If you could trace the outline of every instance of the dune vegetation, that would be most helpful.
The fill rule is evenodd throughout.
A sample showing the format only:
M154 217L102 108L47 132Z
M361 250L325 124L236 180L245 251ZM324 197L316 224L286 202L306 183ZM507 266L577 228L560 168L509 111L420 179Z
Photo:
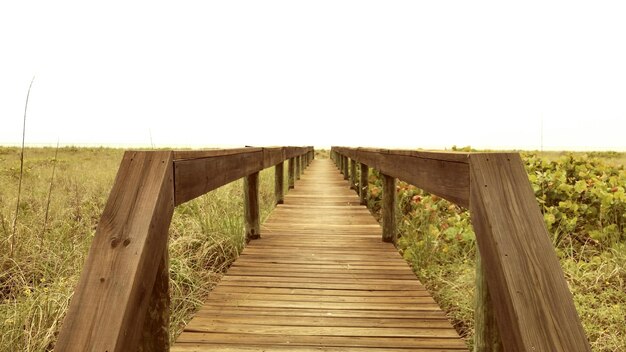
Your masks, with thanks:
M21 173L19 148L0 148L0 351L49 351L53 347L115 176L123 151L118 149L65 147L57 151L53 148L27 148ZM539 203L584 326L594 351L626 351L626 208L624 156L618 153L552 154L541 157L533 153L524 153L523 157ZM469 214L465 210L407 184L398 182L400 236L398 248L470 345L472 335L474 274L476 247ZM173 340L243 248L242 183L237 181L177 207L171 224L169 242L172 310L170 332ZM266 218L274 206L274 169L261 172L260 191L262 220ZM379 214L382 188L376 171L370 174L369 206L374 215ZM22 183L19 205L17 201L20 176ZM317 152L317 157L328 157L327 152Z

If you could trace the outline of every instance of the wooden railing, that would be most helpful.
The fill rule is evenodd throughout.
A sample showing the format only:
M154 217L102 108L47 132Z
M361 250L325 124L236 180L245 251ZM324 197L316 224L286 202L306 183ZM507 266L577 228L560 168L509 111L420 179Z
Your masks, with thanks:
M266 168L276 166L276 201L281 204L283 195L283 162L289 159L288 180L291 189L303 169L310 163L314 156L313 147L280 147L275 148L254 148L196 151L129 151L125 153L99 224L55 348L56 351L166 351L169 347L168 327L169 323L168 260L167 247L169 226L175 206L188 201L233 181L244 178L244 207L246 240L260 237L258 194L258 172Z
M477 260L477 300L475 316L475 351L538 351L553 352L590 351L590 347L574 305L573 301L519 154L515 153L456 153L333 147L331 157L348 180L359 190L363 204L367 193L367 167L379 170L383 177L383 240L392 242L396 240L395 215L395 178L400 179L470 210L479 252ZM361 182L356 179L356 162L361 164Z

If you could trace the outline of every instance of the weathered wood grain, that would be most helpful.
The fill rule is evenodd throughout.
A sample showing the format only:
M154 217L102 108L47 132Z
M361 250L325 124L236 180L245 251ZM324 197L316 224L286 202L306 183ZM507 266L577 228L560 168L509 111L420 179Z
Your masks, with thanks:
M367 205L368 194L369 188L369 168L366 164L360 163L360 178L359 187L360 205Z
M382 216L383 232L382 238L384 242L388 242L395 243L397 236L396 211L397 196L396 191L396 180L394 177L384 174L380 174L383 178L382 182L383 184Z
M283 162L286 157L286 152L285 148L277 147L273 148L263 148L264 160L263 165L263 169L271 167Z
M295 180L300 180L301 172L301 165L300 156L296 156L294 159L295 169Z
M100 221L80 279L61 329L55 351L136 351L141 340L148 306L162 256L166 248L168 229L174 209L173 156L172 151L136 152L125 152L114 184Z
M407 182L434 194L438 195L466 208L469 206L469 167L467 154L435 153L430 153L402 151L376 150L357 148L332 147L339 153L378 170L383 173Z
M259 239L261 235L259 197L259 173L256 172L244 177L244 225L246 242L255 239Z
M288 188L292 190L295 186L295 162L294 158L290 158L289 160L288 167Z
M307 152L308 148L298 147L286 147L282 148L248 148L235 150L205 151L198 152L195 156L190 150L181 155L184 159L174 160L175 188L175 204L178 205L193 199L219 187L253 173L275 165L289 158L294 158Z
M482 154L470 155L471 175L471 215L491 297L505 351L590 351L590 347L581 324L566 282L520 157L512 154Z
M354 159L350 159L350 188L354 190L358 191L356 167L356 162Z
M173 157L174 161L184 160L199 159L208 157L225 156L258 151L262 151L264 149L262 148L245 147L247 148L216 149L194 150L181 150L173 151Z
M174 161L175 184L175 196L176 206L204 194L219 187L263 169L264 160L263 149L253 151L240 153L232 155L201 158L199 159Z
M477 252L476 265L476 278L474 320L474 352L500 352L504 351L495 316L494 306L490 295L488 286L485 275L485 270L481 263L480 254Z
M168 352L170 347L169 336L170 310L169 269L169 257L167 247L163 252L161 261L157 270L157 274L150 298L140 341L138 351L143 352Z
M275 167L275 194L276 204L284 204L284 162L279 162Z

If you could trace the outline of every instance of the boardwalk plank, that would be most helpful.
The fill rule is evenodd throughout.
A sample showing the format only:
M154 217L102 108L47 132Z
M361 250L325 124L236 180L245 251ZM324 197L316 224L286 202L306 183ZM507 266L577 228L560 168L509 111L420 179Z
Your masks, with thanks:
M315 160L284 198L284 204L280 204L261 227L263 238L251 242L211 294L173 346L171 351L347 351L466 351L466 346L441 310L393 246L382 242L382 229L350 187L329 160Z

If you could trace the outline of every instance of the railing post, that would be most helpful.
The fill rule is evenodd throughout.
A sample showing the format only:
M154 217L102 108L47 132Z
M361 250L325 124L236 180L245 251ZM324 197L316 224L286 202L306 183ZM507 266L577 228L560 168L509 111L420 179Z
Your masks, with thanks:
M138 350L140 352L164 352L169 351L169 331L170 309L169 278L169 258L167 246L163 253L159 266L157 270L157 274L149 301L143 328L142 335Z
M298 180L300 179L301 169L301 167L300 156L296 156L294 159L295 161L295 179Z
M284 162L281 162L275 166L275 196L276 204L284 204Z
M163 331L169 324L167 317L160 309L168 305L166 257L168 230L174 209L174 188L173 153L169 151L137 152L128 150L124 155L112 189L98 225L91 247L55 346L55 351L107 351L111 352L136 351L146 342L144 333L148 326L153 327L152 333L160 339L164 336L167 341L167 331ZM144 346L144 351L151 347Z
M301 174L304 174L304 171L306 167L305 156L305 155L304 153L301 157Z
M382 215L383 223L383 241L388 242L395 243L397 231L396 230L396 218L395 214L396 206L396 179L385 174L381 174L383 177L383 202L382 206L383 216Z
M347 156L343 156L343 170L344 180L348 180L349 178L349 173L348 169L349 165L348 158Z
M474 352L499 352L503 351L502 341L501 341L488 287L484 270L478 250L476 256L476 284L475 303L474 324L475 328L474 341Z
M259 172L256 172L244 177L244 208L245 234L246 242L251 240L260 238L260 228L259 205L258 196L259 176Z
M360 167L361 171L360 176L359 190L360 198L360 204L363 205L367 205L367 199L369 179L369 167L365 164L360 163Z
M358 192L357 186L356 167L356 162L354 159L350 159L350 188Z
M294 159L293 157L289 159L288 168L288 189L293 189L295 186L295 157Z
M481 270L488 284L493 307L492 311L496 318L504 349L508 351L591 351L591 349L551 240L522 160L518 153L478 153L469 155L470 177L470 214L482 263L487 270Z

